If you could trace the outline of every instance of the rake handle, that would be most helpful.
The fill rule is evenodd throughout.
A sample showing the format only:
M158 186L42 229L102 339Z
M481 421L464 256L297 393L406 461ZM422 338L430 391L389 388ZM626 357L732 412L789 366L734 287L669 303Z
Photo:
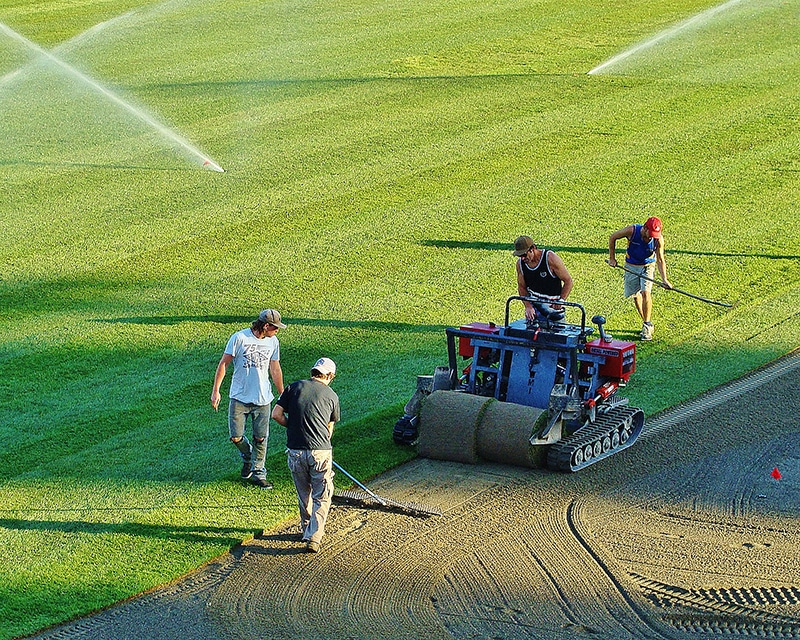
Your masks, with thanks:
M342 473L374 499L381 503L381 504L386 505L388 502L373 492L369 489L363 484L359 481L336 462L332 460L334 467Z
M732 305L727 303L711 300L682 290L675 287L667 287L664 283L660 281L642 274L638 274L620 264L612 265L607 261L606 261L609 265L627 272L649 281L667 290L673 291L697 300L710 304L728 308L732 307Z

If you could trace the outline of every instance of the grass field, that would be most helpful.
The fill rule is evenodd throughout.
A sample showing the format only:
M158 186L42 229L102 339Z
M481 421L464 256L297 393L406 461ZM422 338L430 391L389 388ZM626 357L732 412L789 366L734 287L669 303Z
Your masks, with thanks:
M274 1L236 0L0 0L0 22L80 71L131 105L126 109L17 38L0 33L0 362L0 639L27 634L174 579L257 532L295 515L294 495L283 456L283 429L273 424L268 465L277 490L262 492L238 482L237 452L228 441L225 415L208 404L214 370L227 338L267 306L279 309L289 327L280 333L284 375L294 381L322 354L336 359L344 420L334 439L338 462L365 479L414 455L391 444L391 426L414 388L416 375L445 362L444 327L477 320L502 322L505 298L515 293L511 242L523 232L560 253L577 282L571 298L606 316L616 337L633 337L640 327L634 309L622 299L620 273L605 266L608 233L654 214L663 217L671 281L681 289L734 305L729 311L661 290L655 297L656 340L640 346L638 372L625 393L650 415L794 350L800 325L800 232L795 222L800 198L800 24L797 0L744 0L686 25L597 74L587 74L601 63L714 7L700 0L537 0ZM221 165L226 173L203 170L201 159L140 118L145 111Z

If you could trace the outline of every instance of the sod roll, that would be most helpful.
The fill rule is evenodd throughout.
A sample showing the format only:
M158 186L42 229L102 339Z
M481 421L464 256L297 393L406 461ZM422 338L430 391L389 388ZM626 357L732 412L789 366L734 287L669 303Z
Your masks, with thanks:
M491 399L475 395L451 391L435 391L424 399L420 408L419 433L417 448L419 456L435 459L475 464L480 461L476 448L476 432L484 407Z
M477 432L477 451L479 456L486 460L505 464L535 468L542 467L544 462L540 452L541 447L533 447L528 443L535 427L538 428L537 422L546 419L547 412L541 409L517 404L493 401L485 406Z

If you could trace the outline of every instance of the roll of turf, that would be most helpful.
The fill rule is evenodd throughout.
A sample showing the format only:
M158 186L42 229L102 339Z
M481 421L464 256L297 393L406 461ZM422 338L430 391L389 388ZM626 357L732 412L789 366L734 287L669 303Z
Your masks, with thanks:
M423 457L466 463L478 463L479 459L476 449L476 432L485 406L491 399L481 396L452 391L434 391L422 401L419 424L418 454Z
M543 448L531 446L529 441L533 432L543 426L542 421L547 419L547 412L541 409L517 404L493 401L485 406L477 431L477 452L480 457L486 460L510 465L539 468L544 466Z

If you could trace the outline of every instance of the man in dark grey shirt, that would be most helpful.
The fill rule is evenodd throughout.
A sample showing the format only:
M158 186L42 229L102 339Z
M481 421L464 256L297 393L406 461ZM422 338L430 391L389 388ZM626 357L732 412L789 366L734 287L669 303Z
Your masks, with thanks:
M340 420L339 396L328 386L335 377L336 365L330 358L320 358L311 369L311 378L293 383L284 389L272 412L273 419L287 429L287 460L297 492L301 523L302 541L307 543L306 551L311 552L319 551L334 490L331 436L336 422Z

